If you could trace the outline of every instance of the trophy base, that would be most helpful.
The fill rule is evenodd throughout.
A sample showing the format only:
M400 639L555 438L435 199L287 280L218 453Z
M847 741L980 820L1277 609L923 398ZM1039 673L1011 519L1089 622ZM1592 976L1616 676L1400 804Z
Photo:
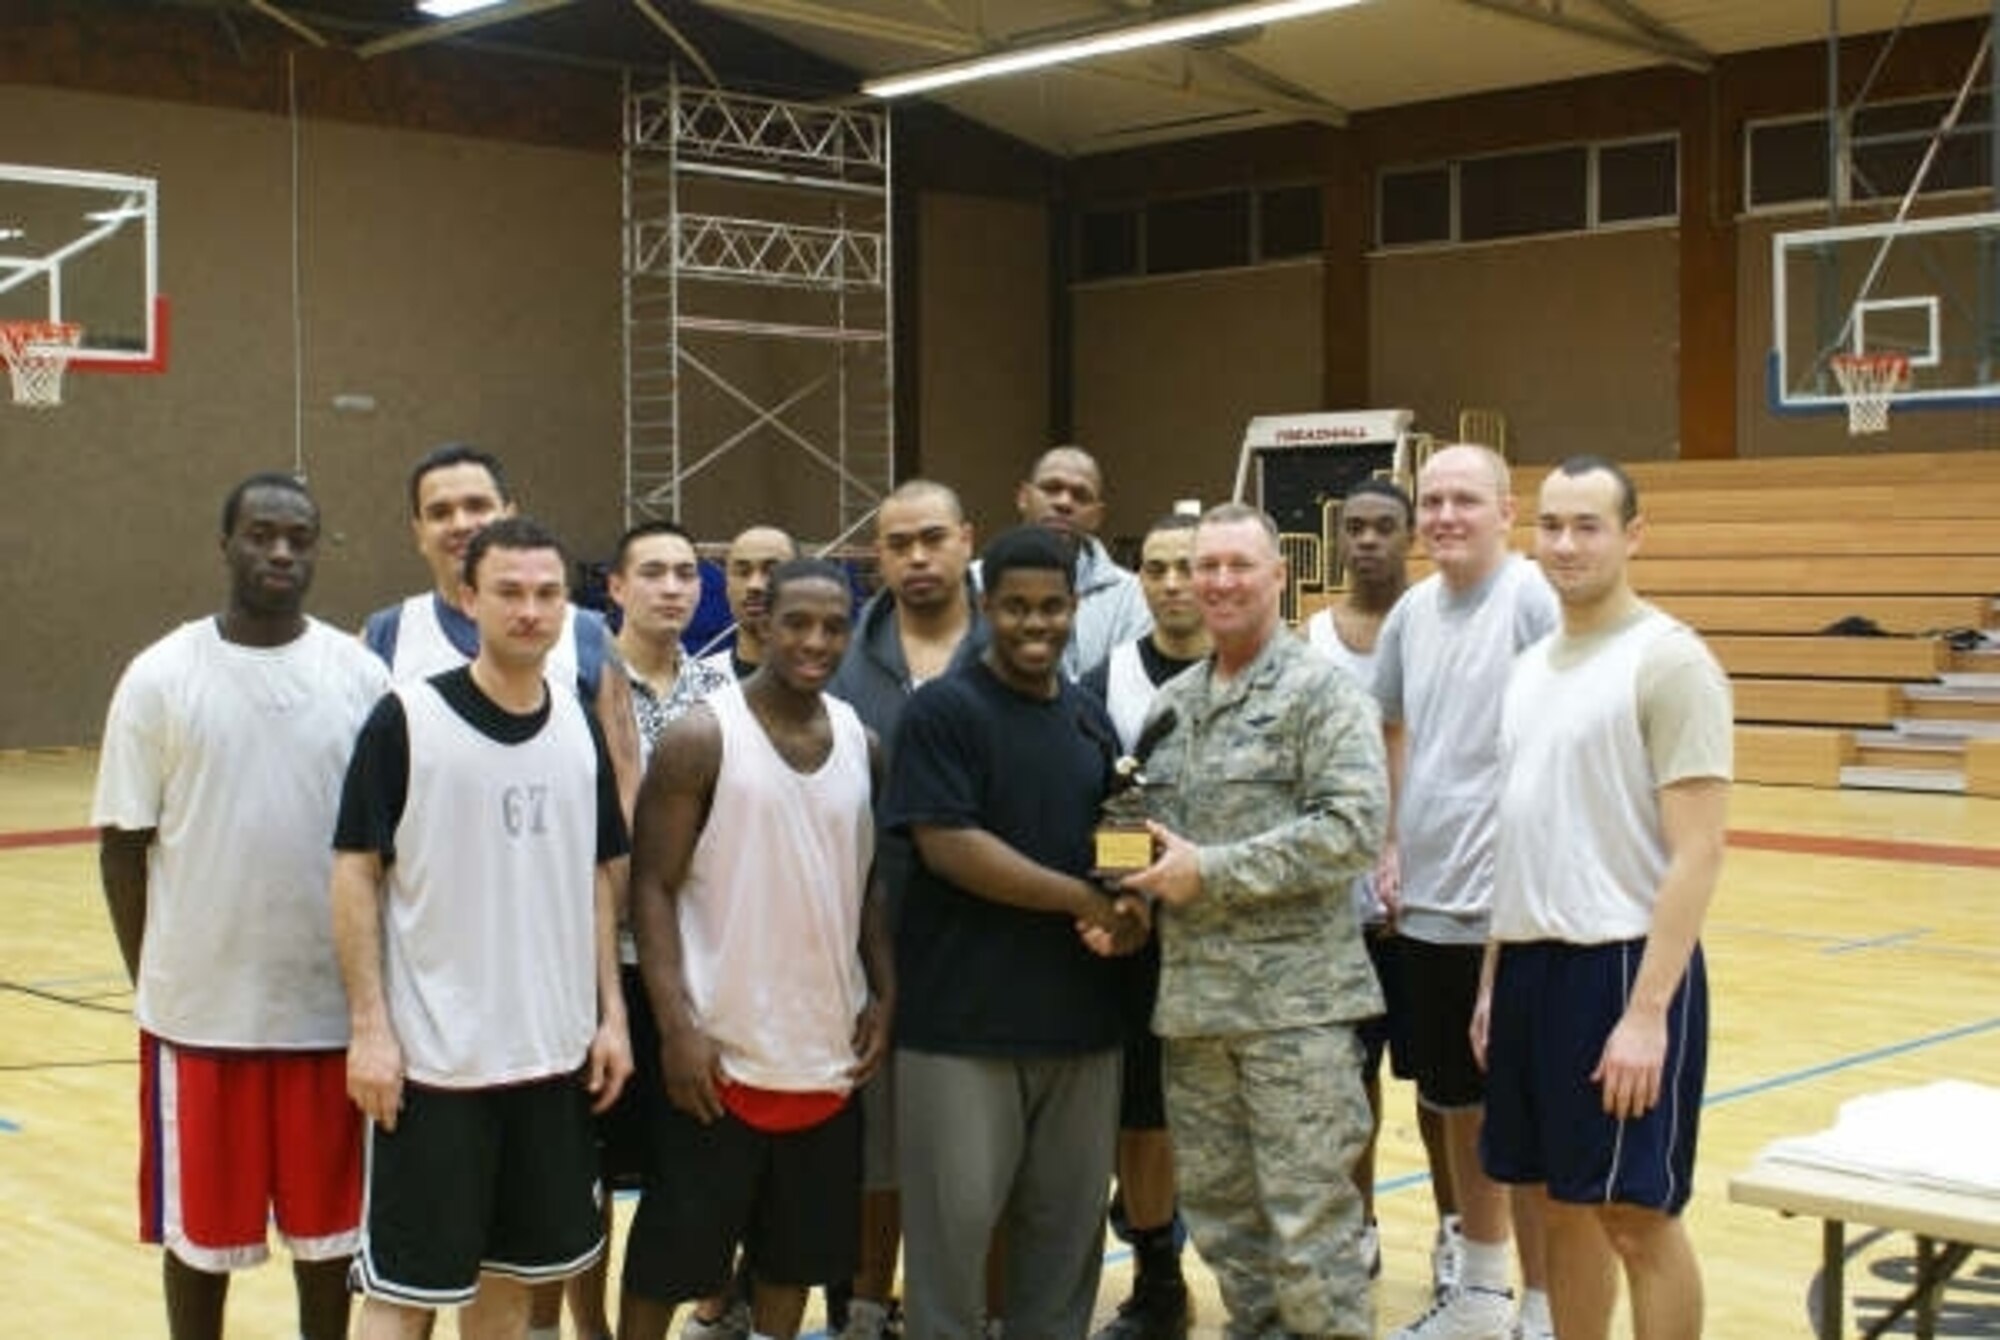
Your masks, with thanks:
M1155 857L1153 838L1143 824L1101 824L1094 831L1094 873L1100 876L1120 876L1135 873L1151 865Z

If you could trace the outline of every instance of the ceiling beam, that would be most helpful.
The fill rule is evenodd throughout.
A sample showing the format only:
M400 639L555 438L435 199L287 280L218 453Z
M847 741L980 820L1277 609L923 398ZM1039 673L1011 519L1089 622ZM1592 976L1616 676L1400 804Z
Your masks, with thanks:
M1522 21L1533 23L1629 50L1639 51L1698 73L1708 73L1713 65L1713 59L1705 50L1679 40L1669 40L1646 28L1618 26L1577 17L1534 0L1460 0L1465 4ZM1617 6L1619 0L1599 0L1609 8Z
M953 55L972 55L983 45L975 35L964 30L940 28L858 12L812 0L700 0L706 8L745 16L786 22Z
M286 28L316 47L325 48L331 44L327 38L302 20L284 11L269 0L247 0L250 8Z
M1635 0L1596 0L1599 5L1634 28L1647 33L1666 43L1712 58L1714 54L1670 24L1647 11Z
M1203 80L1196 71L1196 63L1191 61L1183 65L1185 73L1179 78L1150 72L1135 66L1120 68L1113 63L1097 62L1075 68L1076 72L1155 88L1214 104L1220 103L1249 112L1259 112L1335 126L1346 125L1346 111L1315 99L1292 98L1273 93L1247 90L1233 79L1227 87Z
M571 4L575 0L509 0L509 2L489 9L396 32L363 44L356 48L356 54L365 59L455 36Z
M715 71L697 47L669 20L661 13L652 0L632 0L634 7L657 29L663 34L685 55L714 89L722 86Z

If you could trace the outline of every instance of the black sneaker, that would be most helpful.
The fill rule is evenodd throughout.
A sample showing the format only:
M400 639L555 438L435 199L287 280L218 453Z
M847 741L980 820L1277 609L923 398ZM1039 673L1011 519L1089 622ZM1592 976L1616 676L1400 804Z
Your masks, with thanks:
M1185 1340L1189 1332L1191 1312L1187 1288L1183 1279L1166 1283L1150 1282L1143 1290L1135 1287L1133 1294L1120 1304L1116 1317L1092 1335L1091 1340Z

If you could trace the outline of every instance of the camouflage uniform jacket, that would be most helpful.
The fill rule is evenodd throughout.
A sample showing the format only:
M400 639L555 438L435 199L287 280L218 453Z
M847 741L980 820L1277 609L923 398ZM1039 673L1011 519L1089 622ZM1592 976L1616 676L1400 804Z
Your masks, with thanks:
M1147 760L1148 806L1161 822L1198 845L1201 894L1185 907L1161 907L1162 974L1153 1028L1163 1037L1227 1034L1365 1019L1384 1008L1351 901L1352 877L1373 866L1383 833L1388 788L1378 711L1367 692L1282 628L1246 667L1227 683L1215 683L1211 658L1164 685L1151 708L1155 718L1171 707L1178 719Z

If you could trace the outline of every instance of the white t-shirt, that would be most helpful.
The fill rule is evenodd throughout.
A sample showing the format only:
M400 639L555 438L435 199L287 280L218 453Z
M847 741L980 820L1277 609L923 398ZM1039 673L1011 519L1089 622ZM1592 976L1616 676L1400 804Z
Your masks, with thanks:
M875 843L867 731L847 702L824 696L834 742L827 758L811 773L798 772L780 754L735 683L706 699L721 729L721 758L713 799L677 900L686 987L703 1029L717 1044L728 1077L757 1088L798 1092L845 1092L850 1086L855 1018L867 1003L868 988L858 950L862 904Z
M1500 786L1499 733L1501 702L1515 655L1560 625L1559 602L1534 563L1510 553L1492 575L1471 590L1453 593L1436 573L1408 589L1386 618L1378 640L1374 689L1385 719L1405 726L1405 763L1395 809L1401 893L1400 931L1413 938L1438 944L1483 944L1487 935L1493 879L1493 842Z
M1637 939L1649 933L1657 891L1670 857L1662 827L1657 790L1676 781L1730 777L1734 726L1727 678L1697 636L1662 612L1646 606L1618 627L1577 639L1559 633L1526 650L1517 661L1504 701L1501 747L1505 782L1500 802L1492 935L1497 940L1591 944Z
M137 656L120 679L109 710L92 813L95 825L158 833L148 852L147 907L136 1002L137 1021L149 1032L186 1047L336 1049L348 1042L348 1010L333 948L329 896L332 833L346 765L360 726L388 683L385 667L349 635L310 618L302 636L279 648L252 647L226 642L212 616L185 624Z

